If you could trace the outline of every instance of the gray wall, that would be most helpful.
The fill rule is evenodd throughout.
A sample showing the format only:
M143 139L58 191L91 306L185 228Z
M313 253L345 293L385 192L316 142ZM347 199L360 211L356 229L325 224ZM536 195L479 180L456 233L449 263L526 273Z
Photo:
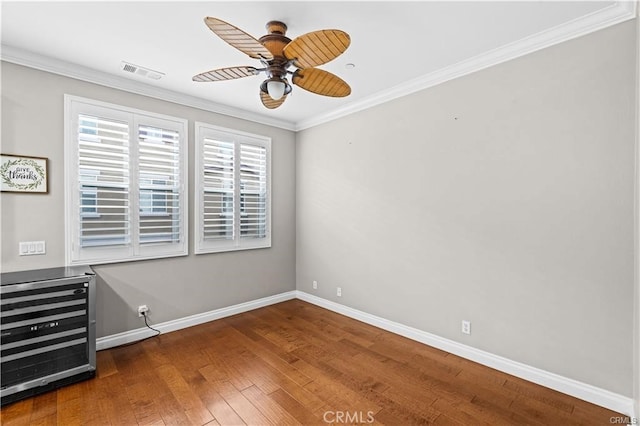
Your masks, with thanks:
M272 137L273 197L272 248L264 249L105 265L95 267L98 277L97 295L98 337L138 328L143 325L137 315L137 306L144 303L150 307L150 318L155 324L295 289L295 133L288 131L141 96L2 62L2 152L49 158L50 192L46 195L2 193L1 204L2 255L0 263L4 272L64 265L64 203L63 94L69 94L189 119L189 147L190 185L193 185L194 147L194 121L200 121ZM18 241L46 240L48 254L41 256L18 256ZM193 228L193 196L190 190L190 232ZM193 239L190 233L190 250L193 254Z
M640 152L640 7L637 11L636 22L636 154L636 180L635 203L635 218L636 222L635 243L635 296L634 301L635 305L634 330L634 390L635 410L636 416L640 416L640 257Z
M190 121L190 166L193 170L193 121L202 121L273 137L273 248L266 249L97 266L99 337L141 327L134 310L141 302L150 305L152 321L158 323L294 289L299 289L475 347L625 395L632 395L634 134L635 22L629 22L441 85L294 135L287 131L74 80L2 62L2 152L49 157L51 187L49 195L1 194L1 269L8 271L56 266L64 263L63 94L67 93L186 118ZM47 240L46 256L17 257L18 241ZM461 319L472 320L472 336L460 335ZM335 298L335 286L343 287L343 298ZM313 280L319 280L319 290L310 289ZM189 211L193 221L193 196Z
M496 354L630 397L632 392L634 202L635 26L633 20L298 133L297 140L297 289ZM463 319L472 321L472 335L462 335L459 328ZM312 279L319 281L319 290L312 290ZM342 286L342 298L336 297L336 286Z

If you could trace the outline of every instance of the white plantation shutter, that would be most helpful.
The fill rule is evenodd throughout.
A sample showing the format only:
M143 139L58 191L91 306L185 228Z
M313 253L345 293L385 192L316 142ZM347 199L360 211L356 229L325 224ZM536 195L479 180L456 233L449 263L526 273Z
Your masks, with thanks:
M196 123L196 214L195 253L201 253L245 249L270 247L270 139L264 137L236 131L202 123Z
M235 200L234 193L234 144L206 138L202 141L202 158L204 167L202 169L202 217L203 239L207 241L218 240L234 240L234 217L233 213Z
M140 244L153 244L161 242L170 243L179 242L181 237L180 192L181 185L180 136L178 131L147 125L138 125L138 185L139 202L138 209L139 213L138 230Z
M267 206L267 156L266 147L240 144L240 192L241 204L240 213L241 217L240 222L240 234L241 238L264 238L266 234Z
M73 214L78 219L79 247L87 247L129 245L131 241L129 214L130 207L129 198L129 127L127 123L113 119L86 115L79 115L77 130L78 157L74 168L77 172L79 202L73 206Z
M163 116L71 96L65 96L65 146L66 164L65 168L66 200L66 248L68 264L91 264L182 255L187 254L186 218L186 171L187 167L186 136L186 120Z

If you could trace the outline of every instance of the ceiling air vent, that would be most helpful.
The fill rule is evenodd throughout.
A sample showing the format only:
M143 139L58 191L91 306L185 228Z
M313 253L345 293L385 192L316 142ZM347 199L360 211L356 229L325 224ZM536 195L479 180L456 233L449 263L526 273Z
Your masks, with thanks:
M123 70L127 72L134 73L135 73L138 68L135 66L127 63L123 63Z
M158 80L164 76L164 73L163 73L146 68L129 63L122 61L121 64L121 69L126 72L130 73L135 74L142 77L146 77L154 80Z

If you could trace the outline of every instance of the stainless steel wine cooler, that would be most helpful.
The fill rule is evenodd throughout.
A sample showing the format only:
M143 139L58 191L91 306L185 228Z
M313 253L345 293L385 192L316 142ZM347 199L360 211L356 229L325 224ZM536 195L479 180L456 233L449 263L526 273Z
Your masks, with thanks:
M2 406L15 401L71 383L93 377L96 371L95 300L95 274L87 267L62 267L0 274L1 325L0 368L1 379L0 396Z

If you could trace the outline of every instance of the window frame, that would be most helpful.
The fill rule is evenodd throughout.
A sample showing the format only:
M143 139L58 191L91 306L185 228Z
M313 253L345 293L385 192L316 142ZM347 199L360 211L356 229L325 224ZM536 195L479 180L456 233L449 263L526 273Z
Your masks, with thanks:
M272 175L272 157L271 138L264 136L223 127L203 122L195 122L195 156L194 189L194 224L193 228L194 254L202 254L266 248L271 248L272 220L272 191L271 187ZM233 239L208 240L204 239L204 149L204 142L205 138L232 144L234 148L233 191L234 195L233 214ZM266 156L266 205L265 236L260 238L242 238L240 228L242 214L242 187L240 183L240 145L250 145L264 148Z
M65 253L67 265L89 265L162 258L188 255L188 222L189 218L188 205L188 121L184 119L76 96L64 94L65 187ZM81 246L80 227L84 218L99 217L98 211L87 216L78 212L81 207L78 158L79 152L78 127L80 115L92 115L116 121L127 122L129 132L128 197L129 214L126 223L129 228L130 242L111 246ZM139 227L140 218L144 216L140 212L140 185L138 173L138 131L141 125L154 126L179 133L179 170L177 174L178 184L178 230L179 237L177 241L152 243L142 242Z

